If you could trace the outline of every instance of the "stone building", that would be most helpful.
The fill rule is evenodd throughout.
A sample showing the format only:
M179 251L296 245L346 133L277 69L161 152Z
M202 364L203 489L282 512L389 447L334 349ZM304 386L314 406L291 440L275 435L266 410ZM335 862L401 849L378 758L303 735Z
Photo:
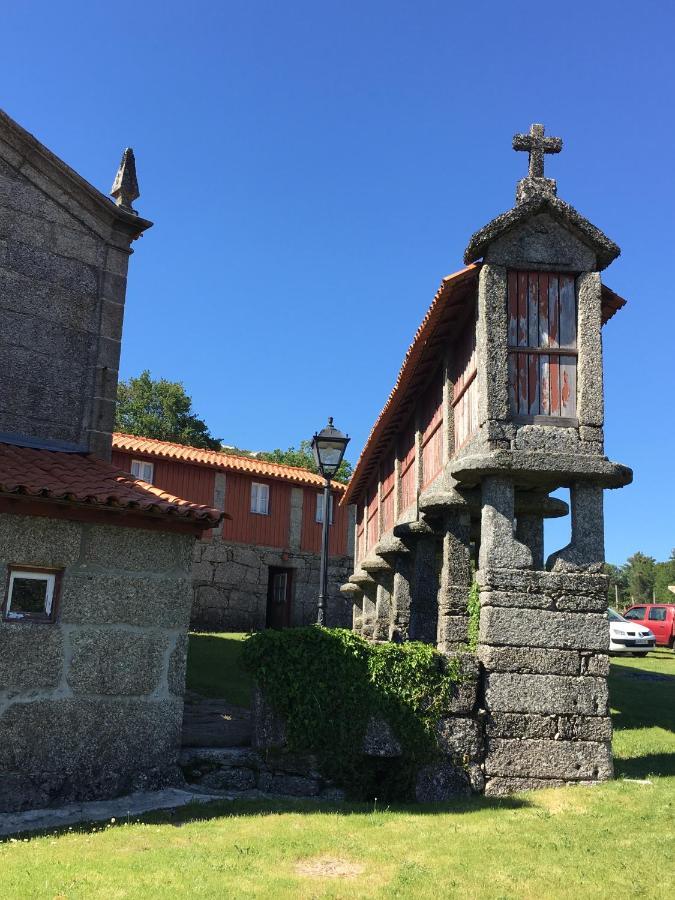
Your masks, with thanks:
M195 544L192 571L194 590L192 627L197 630L253 630L309 624L316 621L323 511L323 478L307 469L135 436L117 433L113 435L113 463L172 493L225 511L228 517L215 529L203 532L202 539ZM338 589L353 570L353 510L338 503L345 489L341 483L333 482L328 572L329 586L327 625L346 627L351 625L351 602Z
M608 661L607 580L604 574L603 491L630 483L631 470L608 460L604 452L602 326L626 302L602 283L600 274L620 253L619 247L557 195L555 180L544 177L544 154L560 152L562 142L534 124L529 134L514 137L514 149L529 151L529 173L517 186L516 205L473 235L465 253L466 268L444 279L406 355L396 384L372 430L342 502L356 504L356 570L341 590L354 601L353 628L372 639L426 641L449 653L467 643L469 597L474 573L480 595L480 620L477 655L481 663L485 791L494 795L526 787L610 778L612 771L607 685ZM544 521L568 513L567 503L548 495L560 487L570 490L571 542L544 561Z
M191 603L190 566L196 536L220 522L221 511L163 492L115 468L109 461L130 245L152 224L135 214L130 204L138 195L132 152L126 151L113 188L114 203L96 190L5 114L0 112L0 574L3 596L0 623L0 809L5 811L75 799L89 799L160 784L175 777L182 716L188 621Z

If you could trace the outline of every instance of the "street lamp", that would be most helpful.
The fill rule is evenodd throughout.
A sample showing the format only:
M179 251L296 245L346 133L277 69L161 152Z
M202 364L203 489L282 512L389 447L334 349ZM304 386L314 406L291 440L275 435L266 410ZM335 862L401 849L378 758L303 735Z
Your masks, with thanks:
M333 418L329 417L327 427L314 435L311 444L315 462L319 471L325 480L323 499L323 524L320 575L320 589L319 593L317 623L322 627L325 623L325 615L328 587L327 580L329 527L330 523L330 482L337 472L342 461L349 438L333 426Z

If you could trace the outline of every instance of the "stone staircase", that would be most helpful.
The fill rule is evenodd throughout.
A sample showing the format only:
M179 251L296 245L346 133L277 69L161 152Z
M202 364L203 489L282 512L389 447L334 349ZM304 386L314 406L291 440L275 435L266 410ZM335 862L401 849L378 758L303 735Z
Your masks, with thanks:
M342 800L343 794L320 776L313 758L286 753L258 752L251 746L252 737L251 710L230 705L222 700L206 698L188 691L185 700L182 745L179 762L185 780L192 790L232 798L253 798L265 796L301 797L328 800Z

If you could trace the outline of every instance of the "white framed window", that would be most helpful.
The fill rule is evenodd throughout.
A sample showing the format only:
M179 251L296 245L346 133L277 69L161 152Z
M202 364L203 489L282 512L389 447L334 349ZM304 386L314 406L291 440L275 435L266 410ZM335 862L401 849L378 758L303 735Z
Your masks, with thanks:
M31 569L18 566L14 567L10 566L4 609L4 619L10 621L31 620L45 622L54 621L61 571L49 570Z
M250 512L256 514L265 515L269 515L269 485L266 484L253 482L251 486L251 499Z
M136 459L132 460L131 469L131 474L136 478L151 484L153 483L154 471L154 464L151 462Z
M318 493L316 500L316 512L315 521L318 523L323 523L324 517L323 518L324 506L324 493ZM333 524L333 496L331 493L329 501L329 524Z

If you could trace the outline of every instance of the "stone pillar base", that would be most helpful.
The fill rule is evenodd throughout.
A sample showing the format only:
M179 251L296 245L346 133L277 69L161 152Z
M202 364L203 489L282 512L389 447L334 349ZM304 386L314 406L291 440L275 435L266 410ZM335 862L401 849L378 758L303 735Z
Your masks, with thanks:
M483 665L483 689L486 720L485 794L491 795L574 782L595 782L613 777L607 681L609 628L606 615L608 579L605 575L497 569L482 569L478 574L481 603L481 615L478 656Z

